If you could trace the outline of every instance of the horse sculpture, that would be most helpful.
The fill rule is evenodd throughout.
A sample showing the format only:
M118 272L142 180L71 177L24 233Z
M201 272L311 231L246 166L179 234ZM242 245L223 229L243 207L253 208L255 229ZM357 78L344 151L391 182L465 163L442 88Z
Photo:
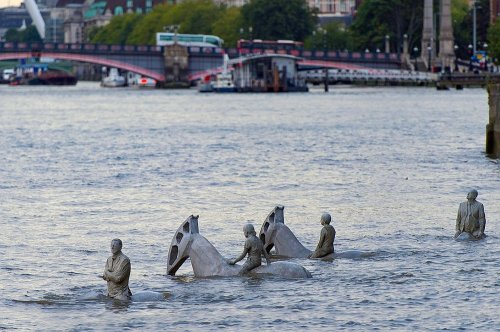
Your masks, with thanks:
M169 250L167 272L170 275L174 275L187 258L190 258L195 277L232 276L236 276L241 269L241 265L229 265L226 260L208 240L199 233L198 222L198 216L191 215L180 226L174 235ZM287 278L307 278L311 277L311 273L299 264L292 262L277 261L269 265L263 265L250 271L250 275L272 275Z
M267 217L264 222L259 233L259 237L263 243L265 250L269 253L274 246L276 255L289 258L307 258L311 255L312 251L304 247L290 229L284 224L284 206L276 206ZM336 252L321 258L323 260L327 260L335 258L353 258L353 259L371 256L374 254L370 252L364 252L356 250L352 250L339 253Z

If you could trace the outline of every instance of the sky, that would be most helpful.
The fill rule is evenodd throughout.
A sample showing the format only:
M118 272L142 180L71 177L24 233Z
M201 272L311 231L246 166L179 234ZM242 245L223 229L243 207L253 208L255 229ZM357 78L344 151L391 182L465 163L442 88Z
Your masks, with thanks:
M17 7L23 1L21 0L0 0L0 8L4 7L13 6Z

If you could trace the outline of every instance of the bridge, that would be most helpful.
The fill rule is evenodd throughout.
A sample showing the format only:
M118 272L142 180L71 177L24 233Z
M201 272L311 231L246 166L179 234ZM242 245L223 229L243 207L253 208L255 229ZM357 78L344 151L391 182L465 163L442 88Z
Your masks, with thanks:
M113 67L132 72L155 79L160 82L166 82L166 55L165 48L161 46L141 45L74 44L56 43L32 43L0 42L0 61L42 57L93 64L102 66ZM272 53L293 55L304 59L299 64L302 70L322 68L353 69L360 68L375 68L398 69L402 66L401 56L394 53L375 53L347 52L327 50L287 50L251 48L240 49L232 48L224 49L220 48L188 47L188 65L189 79L194 80L211 71L219 71L223 61L223 54L227 54L231 58L252 54Z

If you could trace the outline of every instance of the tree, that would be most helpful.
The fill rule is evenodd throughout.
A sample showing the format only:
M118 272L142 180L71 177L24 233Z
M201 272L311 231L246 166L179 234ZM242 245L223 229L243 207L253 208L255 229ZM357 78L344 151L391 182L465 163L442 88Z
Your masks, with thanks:
M252 37L262 39L267 39L271 40L284 39L302 41L313 32L316 19L305 0L253 0L241 7L241 12L243 23L246 28L253 27Z
M423 20L423 0L364 0L358 9L355 19L351 28L353 39L354 48L358 50L363 50L367 48L371 50L384 48L385 36L389 36L391 49L400 52L403 42L405 33L407 36L410 49L414 46L419 46L420 42Z
M123 15L115 16L111 19L110 23L108 24L98 31L92 39L92 43L119 44L126 44L127 39L129 35L134 28L137 23L141 20L143 16L139 14L132 13L128 13Z
M491 26L490 26L488 30L488 35L489 45L488 47L490 55L494 60L496 64L499 64L500 56L500 21L498 18L495 23Z
M5 40L9 42L24 42L28 43L37 42L42 42L42 40L35 26L31 25L24 30L10 29L6 31L5 36Z
M213 25L213 34L221 37L224 41L224 47L235 47L238 39L240 38L239 32L239 28L243 25L239 7L231 7L226 10L224 15L221 16Z
M215 23L224 15L225 7L217 5L210 0L187 0L175 5L166 4L157 6L137 24L127 40L128 44L155 44L156 33L164 31L164 28L170 26L179 26L178 33L207 34L212 34L212 30Z
M342 23L334 22L326 25L322 28L315 30L312 35L308 37L305 41L305 48L310 49L322 49L324 46L328 49L339 50L352 49L352 39L350 33Z
M470 7L467 0L456 0L452 2L453 3L452 12L454 33L455 43L458 47L458 57L463 58L470 57L471 55L468 46L473 44L473 8ZM489 15L489 0L476 0L476 48L480 50L488 39Z

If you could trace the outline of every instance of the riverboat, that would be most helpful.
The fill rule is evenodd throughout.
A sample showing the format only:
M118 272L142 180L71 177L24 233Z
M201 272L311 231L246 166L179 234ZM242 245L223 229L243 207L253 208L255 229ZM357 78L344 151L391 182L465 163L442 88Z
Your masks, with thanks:
M78 80L74 75L62 70L48 69L48 65L41 63L31 63L29 64L21 64L15 68L15 73L10 80L9 85L13 86L20 85L76 85Z
M101 86L104 87L122 87L126 86L126 80L124 76L120 75L120 74L117 68L110 68L109 70L105 67L102 68L103 77L101 81Z
M231 60L230 64L232 64L233 70L233 75L235 87L238 92L308 92L308 87L305 78L299 75L297 68L297 62L301 59L294 56L283 54L261 54L251 56L243 57Z

